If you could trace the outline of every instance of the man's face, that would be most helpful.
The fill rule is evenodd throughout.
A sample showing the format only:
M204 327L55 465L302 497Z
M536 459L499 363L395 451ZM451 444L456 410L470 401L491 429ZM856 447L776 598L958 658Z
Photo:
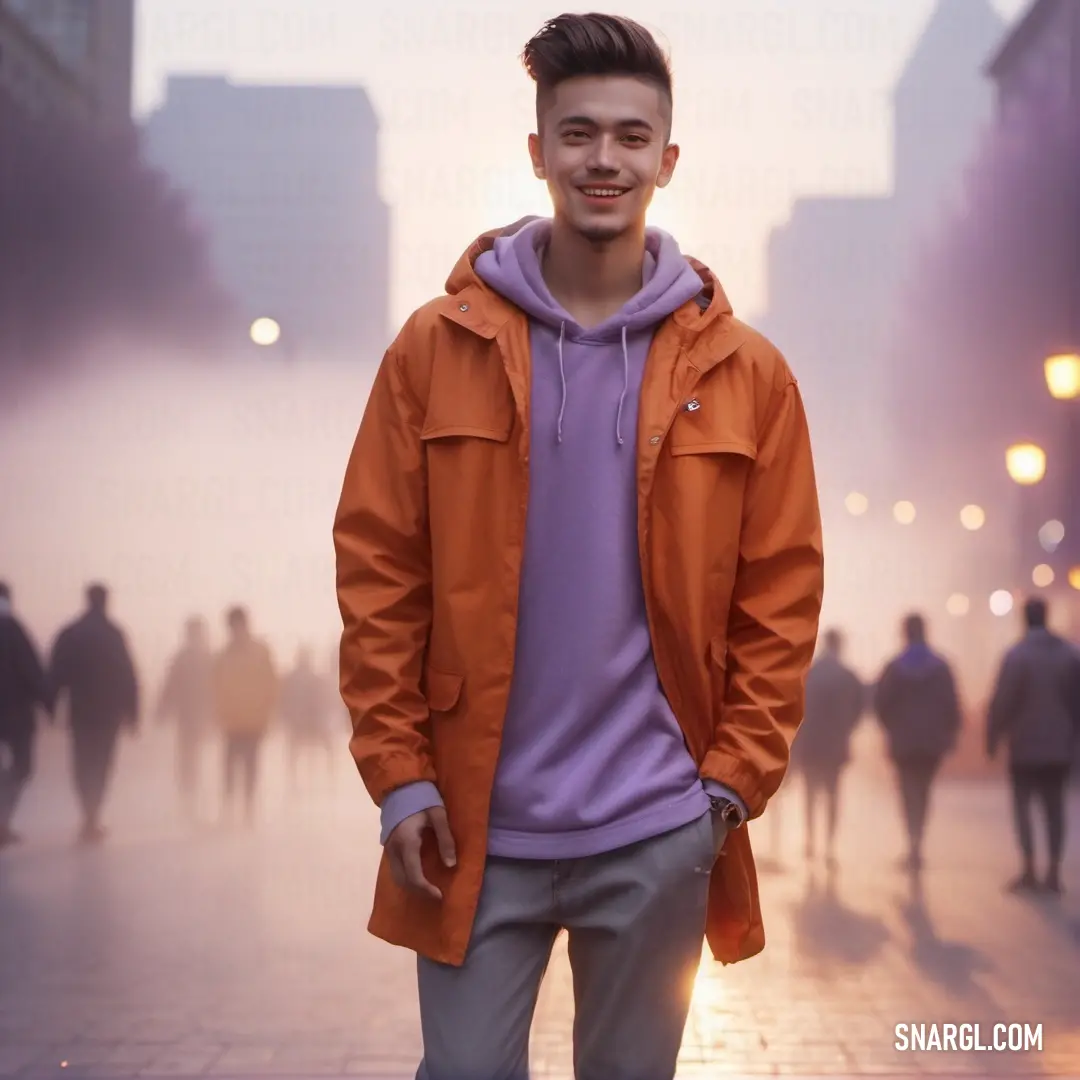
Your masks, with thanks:
M535 175L547 182L556 218L592 242L607 242L642 226L655 189L668 185L678 158L678 146L666 143L671 118L663 93L650 83L629 76L587 76L566 80L555 87L543 110L540 133L529 136L529 148Z

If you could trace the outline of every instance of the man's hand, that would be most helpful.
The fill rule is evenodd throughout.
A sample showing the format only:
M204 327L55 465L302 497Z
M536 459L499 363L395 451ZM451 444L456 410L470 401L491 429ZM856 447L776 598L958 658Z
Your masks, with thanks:
M393 879L399 886L438 900L442 899L442 892L424 876L420 856L423 833L428 828L433 829L442 863L449 868L456 866L456 851L444 806L436 806L412 815L402 820L388 837L385 846Z
M718 857L723 847L730 829L719 812L713 811L711 815L711 819L713 838L714 857Z

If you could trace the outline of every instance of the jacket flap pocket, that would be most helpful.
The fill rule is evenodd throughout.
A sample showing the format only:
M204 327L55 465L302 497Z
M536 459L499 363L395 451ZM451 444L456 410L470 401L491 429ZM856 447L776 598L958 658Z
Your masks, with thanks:
M477 438L502 443L508 442L512 428L513 418L509 417L506 422L488 426L483 423L442 423L425 427L421 432L421 441L430 441L455 437Z
M751 460L756 460L757 450L755 446L745 441L733 439L711 439L706 437L700 441L682 441L670 444L670 454L674 456L718 454L734 454Z
M463 676L440 671L425 665L423 677L424 684L423 689L431 712L449 712L455 707L459 699L463 684Z

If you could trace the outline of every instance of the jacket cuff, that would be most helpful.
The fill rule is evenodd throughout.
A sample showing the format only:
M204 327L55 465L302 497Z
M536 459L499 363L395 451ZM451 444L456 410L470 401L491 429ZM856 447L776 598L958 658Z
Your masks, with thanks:
M389 792L383 799L381 805L380 845L384 845L392 832L405 818L437 806L443 806L443 800L435 785L428 781L415 781L404 785Z
M749 816L746 804L738 794L730 788L711 779L703 779L703 785L708 796L712 798L724 798L735 804L739 810L743 821L747 820Z

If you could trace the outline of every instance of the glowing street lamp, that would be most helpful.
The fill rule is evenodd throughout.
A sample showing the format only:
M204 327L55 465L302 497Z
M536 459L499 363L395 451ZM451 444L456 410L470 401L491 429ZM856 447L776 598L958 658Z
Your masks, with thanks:
M1010 446L1006 452L1006 468L1011 479L1018 484L1027 486L1037 484L1043 479L1046 469L1046 454L1042 448L1032 443L1023 443Z
M1080 353L1060 353L1047 358L1044 363L1044 372L1046 383L1050 393L1055 399L1064 400L1074 399L1080 396Z
M253 343L260 346L267 347L275 344L281 339L281 329L276 320L268 317L261 317L254 320L250 328L250 336Z

